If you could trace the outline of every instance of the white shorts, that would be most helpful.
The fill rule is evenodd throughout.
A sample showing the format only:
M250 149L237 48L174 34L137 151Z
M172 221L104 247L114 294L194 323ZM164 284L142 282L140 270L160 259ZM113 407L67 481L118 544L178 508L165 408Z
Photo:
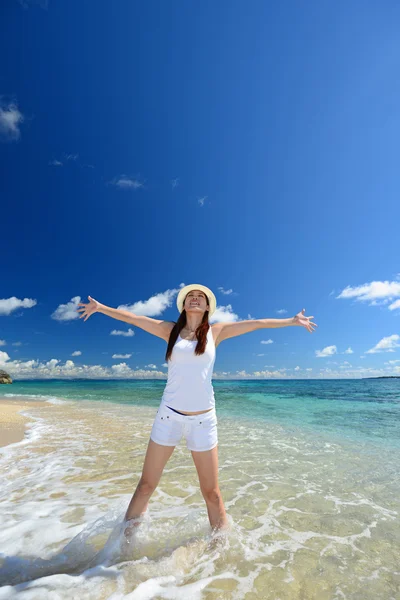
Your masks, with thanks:
M186 447L192 451L205 451L210 450L216 446L218 442L217 431L217 418L215 408L204 413L196 415L184 415L175 412L162 402L155 417L150 437L156 443L166 446L176 446L184 435L186 442Z

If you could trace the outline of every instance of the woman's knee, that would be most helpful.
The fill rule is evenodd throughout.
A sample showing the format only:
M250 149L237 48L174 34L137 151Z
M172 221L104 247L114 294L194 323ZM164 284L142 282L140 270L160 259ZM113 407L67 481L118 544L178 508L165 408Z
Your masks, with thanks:
M141 478L137 486L137 493L144 496L150 496L155 490L157 486L158 485L154 482L149 481Z
M216 503L220 503L222 500L222 496L219 487L215 487L213 488L208 489L202 488L201 490L204 498L206 502Z

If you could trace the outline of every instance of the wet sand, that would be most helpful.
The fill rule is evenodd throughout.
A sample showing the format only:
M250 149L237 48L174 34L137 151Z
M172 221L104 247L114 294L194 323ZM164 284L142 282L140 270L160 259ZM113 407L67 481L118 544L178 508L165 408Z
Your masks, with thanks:
M47 402L41 401L27 401L22 397L9 399L0 397L0 448L10 444L22 441L24 439L26 431L26 424L32 420L20 414L20 411L26 410L33 407L45 406Z

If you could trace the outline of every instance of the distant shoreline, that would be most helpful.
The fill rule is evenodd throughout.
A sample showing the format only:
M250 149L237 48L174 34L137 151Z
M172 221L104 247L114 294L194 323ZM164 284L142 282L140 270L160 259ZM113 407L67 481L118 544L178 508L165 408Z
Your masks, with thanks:
M400 379L400 376L380 376L376 377L372 377L364 378L365 379Z

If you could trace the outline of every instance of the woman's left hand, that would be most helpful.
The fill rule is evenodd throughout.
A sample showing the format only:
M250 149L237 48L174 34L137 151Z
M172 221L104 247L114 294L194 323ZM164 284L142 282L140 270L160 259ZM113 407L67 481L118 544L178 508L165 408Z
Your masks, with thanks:
M306 312L304 308L303 310L293 317L293 324L295 325L304 326L311 334L314 330L316 326L317 327L319 326L309 320L315 317L312 316L308 317L307 317L302 313Z

